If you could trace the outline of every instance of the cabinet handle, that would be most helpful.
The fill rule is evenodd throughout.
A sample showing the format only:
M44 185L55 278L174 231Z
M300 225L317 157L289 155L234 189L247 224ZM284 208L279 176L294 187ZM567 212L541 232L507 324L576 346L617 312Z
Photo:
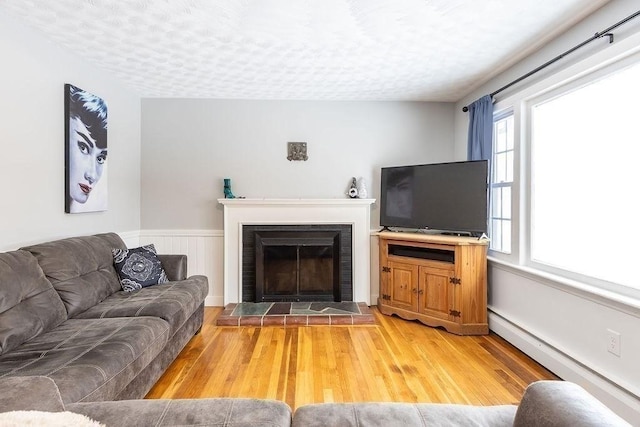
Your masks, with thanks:
M417 293L417 289L415 288L413 288L412 291L414 294Z
M421 288L418 292L419 295L422 295L424 292L423 288L422 290Z

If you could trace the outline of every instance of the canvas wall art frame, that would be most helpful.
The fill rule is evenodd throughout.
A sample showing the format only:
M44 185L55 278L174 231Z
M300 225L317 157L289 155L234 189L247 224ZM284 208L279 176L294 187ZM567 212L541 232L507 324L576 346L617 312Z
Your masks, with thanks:
M65 213L74 213L107 211L107 104L103 99L71 84L65 84L64 91L65 137Z

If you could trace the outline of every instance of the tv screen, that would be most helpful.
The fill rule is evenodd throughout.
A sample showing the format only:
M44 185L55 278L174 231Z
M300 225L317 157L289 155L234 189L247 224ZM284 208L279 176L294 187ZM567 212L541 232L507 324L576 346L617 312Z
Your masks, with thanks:
M406 166L386 167L381 169L380 225L386 227L429 229L478 235L487 232L487 192L488 162L484 160Z

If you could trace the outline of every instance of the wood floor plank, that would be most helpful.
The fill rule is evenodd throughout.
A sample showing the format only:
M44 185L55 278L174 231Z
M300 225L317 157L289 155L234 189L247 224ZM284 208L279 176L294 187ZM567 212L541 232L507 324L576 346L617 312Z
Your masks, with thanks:
M429 402L491 405L518 403L527 384L540 379L558 379L555 375L528 357L497 335L463 337L393 316L384 316L372 307L377 325L333 326L312 326L228 327L216 326L216 319L223 309L218 307L206 307L202 331L192 339L148 394L147 398L250 397L283 400L293 409L308 403L385 401L390 402Z

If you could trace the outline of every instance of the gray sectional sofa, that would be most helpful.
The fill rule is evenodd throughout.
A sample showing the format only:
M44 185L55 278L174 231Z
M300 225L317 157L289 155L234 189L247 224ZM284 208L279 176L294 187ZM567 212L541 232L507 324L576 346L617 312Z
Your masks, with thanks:
M186 255L158 255L170 281L133 292L123 292L114 265L112 249L127 249L122 239L115 233L70 238L43 243L0 254L0 378L19 376L45 376L54 380L64 404L83 402L143 398L186 344L202 326L205 298L208 292L207 278L203 276L186 277Z
M527 388L519 405L477 406L449 404L414 403L325 403L300 406L293 414L288 405L280 401L261 399L219 398L189 399L144 399L64 404L55 383L48 377L13 377L0 380L0 411L39 411L36 416L45 418L63 411L80 414L109 427L178 426L257 427L422 427L431 426L476 427L630 427L627 423L576 384L560 381L541 381L533 383ZM0 425L4 425L3 417L6 413L0 413Z

